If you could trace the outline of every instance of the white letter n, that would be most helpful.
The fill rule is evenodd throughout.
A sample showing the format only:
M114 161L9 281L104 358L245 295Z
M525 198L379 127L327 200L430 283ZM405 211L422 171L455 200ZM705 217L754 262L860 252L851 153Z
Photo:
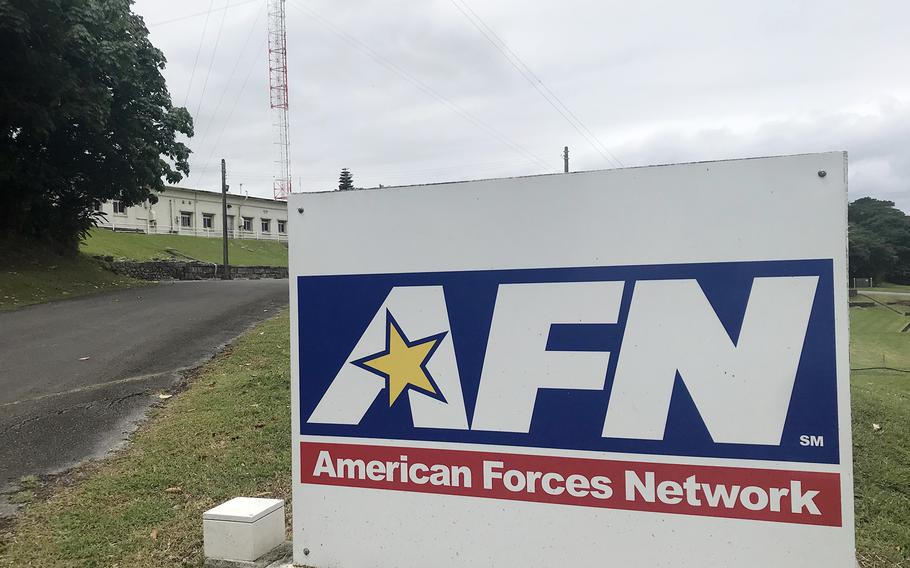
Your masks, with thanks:
M636 283L603 430L603 437L663 440L675 378L678 371L714 442L779 445L781 438L815 293L818 276L755 278L738 341L734 344L696 280L643 281Z

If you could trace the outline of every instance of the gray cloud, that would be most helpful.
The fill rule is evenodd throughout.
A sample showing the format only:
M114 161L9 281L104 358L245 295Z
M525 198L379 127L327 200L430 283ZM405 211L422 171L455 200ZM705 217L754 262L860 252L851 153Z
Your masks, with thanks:
M644 138L622 149L637 163L651 163L655 161L678 162L708 159L723 159L744 156L799 153L830 150L847 150L849 154L849 187L852 198L871 196L896 201L899 207L910 212L910 129L910 104L891 101L866 110L820 113L807 116L768 120L747 128L720 127L690 130L666 130Z
M910 77L903 73L910 50L910 34L904 33L910 5L898 2L807 1L795 3L778 0L749 4L712 1L634 3L571 1L552 3L468 0L471 7L626 165L634 165L844 149L850 152L850 196L870 195L891 199L910 212ZM340 167L352 168L357 185L398 184L536 173L546 170L509 144L517 144L558 171L562 145L571 146L573 170L610 166L511 66L448 0L370 2L363 0L288 0L292 163L295 189L320 190L334 187ZM208 1L138 0L134 8L151 24L152 39L168 56L166 75L175 102L198 110L190 186L217 187L219 158L227 158L231 184L257 195L270 195L275 153L268 100L265 1L214 0L214 6L239 5L210 15L196 72L192 66L206 17L199 16L159 25L153 24L208 9ZM204 98L200 96L222 17L224 22ZM386 65L392 65L451 103L441 102ZM468 112L482 127L463 117L451 105ZM340 38L321 18L354 39ZM504 144L491 129L511 141ZM365 44L374 56L355 45Z

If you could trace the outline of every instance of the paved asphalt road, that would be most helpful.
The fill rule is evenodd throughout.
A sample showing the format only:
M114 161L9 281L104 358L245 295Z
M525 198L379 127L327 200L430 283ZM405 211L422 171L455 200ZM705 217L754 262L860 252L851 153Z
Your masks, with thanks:
M162 283L151 287L105 293L0 313L0 492L8 492L22 475L60 472L88 458L102 455L121 444L162 390L166 390L180 379L180 371L197 366L254 323L272 315L288 303L288 280L241 280Z

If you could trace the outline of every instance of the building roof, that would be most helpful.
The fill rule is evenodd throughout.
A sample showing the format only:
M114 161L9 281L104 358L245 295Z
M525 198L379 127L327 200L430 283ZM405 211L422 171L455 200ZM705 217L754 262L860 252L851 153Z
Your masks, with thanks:
M287 205L287 201L249 195L243 195L236 193L232 193L229 191L227 195L238 198L246 198L246 199L269 203L273 205L280 205L286 207ZM166 186L164 191L171 190L176 190L185 191L193 193L200 193L212 196L220 196L222 192L203 189L198 189L176 186Z

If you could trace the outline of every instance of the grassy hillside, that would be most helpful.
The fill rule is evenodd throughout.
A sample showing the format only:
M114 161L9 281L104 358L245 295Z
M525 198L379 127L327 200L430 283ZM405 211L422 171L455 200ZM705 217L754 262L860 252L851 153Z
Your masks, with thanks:
M910 333L899 333L910 321L910 317L903 316L882 306L871 308L851 308L851 368L888 367L910 369Z
M856 519L858 555L862 566L910 566L910 427L910 373L881 370L853 371L852 382L852 399ZM910 321L910 317L903 317L883 307L851 308L851 367L855 369L886 366L910 371L910 334L898 331Z
M81 252L91 255L109 255L116 259L145 260L179 258L183 255L203 261L221 263L222 259L222 239L177 235L151 235L131 233L117 233L103 229L94 229L80 247ZM287 266L287 244L272 241L231 239L229 243L229 260L232 265L239 266L261 265L270 266Z
M32 243L0 241L0 258L4 258L4 264L0 271L0 310L7 310L33 304L72 297L105 290L145 285L146 283L107 271L96 261L83 253L72 257L63 257L43 246Z
M897 284L887 283L881 283L872 288L857 288L860 290L868 290L885 292L889 291L904 292L910 292L910 285Z

